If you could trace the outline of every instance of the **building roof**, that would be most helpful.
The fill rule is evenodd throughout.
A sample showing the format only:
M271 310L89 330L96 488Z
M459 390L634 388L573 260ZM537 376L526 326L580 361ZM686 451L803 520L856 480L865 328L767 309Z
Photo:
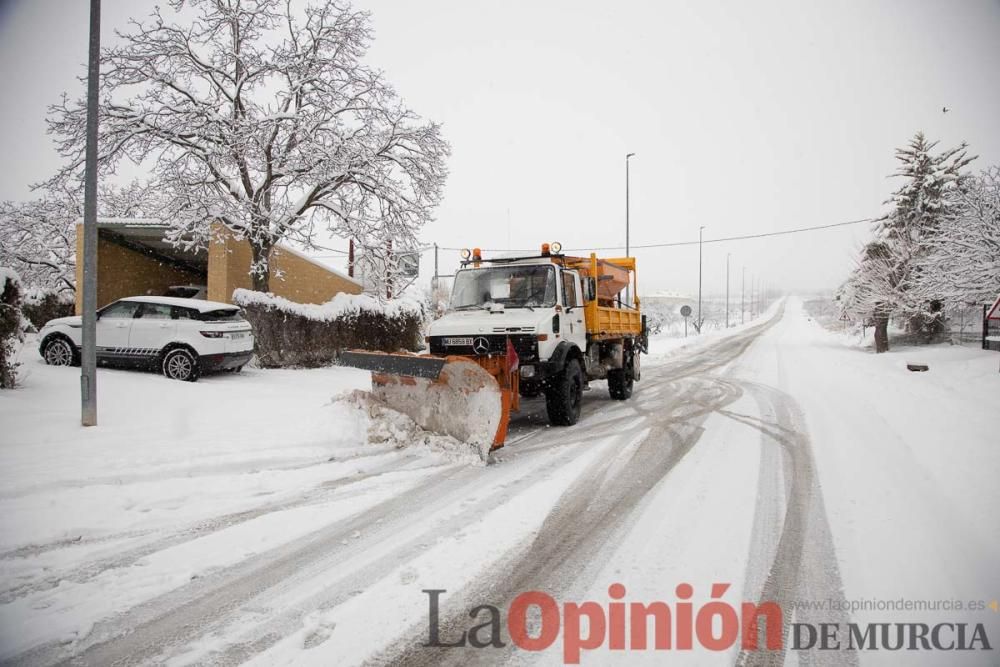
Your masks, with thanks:
M196 299L178 297L156 296L134 296L130 297L125 297L121 300L136 302L161 304L173 306L184 307L194 309L200 312L209 312L221 309L232 310L237 308L236 306L226 303Z

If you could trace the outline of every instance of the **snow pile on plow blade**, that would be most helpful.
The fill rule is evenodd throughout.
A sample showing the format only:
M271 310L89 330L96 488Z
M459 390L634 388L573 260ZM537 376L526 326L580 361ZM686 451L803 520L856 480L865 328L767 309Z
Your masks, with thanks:
M424 430L446 435L476 447L484 461L498 439L502 443L505 408L503 394L494 376L474 361L461 357L438 357L351 351L342 353L339 364L372 371L372 394L392 409L407 415Z

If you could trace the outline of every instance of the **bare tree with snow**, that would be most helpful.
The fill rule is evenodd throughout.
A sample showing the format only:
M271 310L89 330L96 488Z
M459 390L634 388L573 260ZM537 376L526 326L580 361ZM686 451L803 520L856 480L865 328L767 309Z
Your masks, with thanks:
M373 36L368 12L353 10L349 4L329 0L296 13L291 0L169 0L176 16L167 19L158 9L145 21L133 21L130 30L119 35L121 45L103 50L102 60L99 157L102 173L111 174L123 159L149 167L151 181L162 197L158 216L173 226L169 237L178 244L209 243L211 224L217 220L251 245L253 289L268 291L270 253L276 244L287 239L309 247L319 231L356 239L369 262L392 266L390 244L396 252L415 249L417 233L441 199L450 149L437 123L424 121L404 105L382 74L361 63ZM84 156L85 107L65 99L51 109L50 130L58 136L58 149L70 162L59 177L82 172ZM196 16L181 22L181 11Z
M884 241L872 241L865 246L854 270L848 279L839 289L837 297L845 314L872 322L875 329L875 346L878 353L889 351L888 326L890 316L901 308L902 302L902 292L899 288L905 277L903 270L905 266L897 261L889 244Z
M48 192L38 199L25 202L0 201L0 264L14 268L26 284L44 288L59 292L75 290L75 256L76 246L75 223L82 215L82 198L77 198L72 189L64 189L54 192Z
M45 190L35 199L22 202L0 201L0 265L10 266L18 272L25 286L52 292L75 292L76 225L83 217L83 190L81 182L61 183L62 187ZM99 214L110 217L134 217L146 215L155 199L154 194L137 181L120 188L102 187L99 196Z
M920 275L918 290L925 298L942 298L961 303L991 303L1000 291L1000 166L993 166L977 176L966 179L950 196L951 205L938 232L925 246L926 251L919 260Z

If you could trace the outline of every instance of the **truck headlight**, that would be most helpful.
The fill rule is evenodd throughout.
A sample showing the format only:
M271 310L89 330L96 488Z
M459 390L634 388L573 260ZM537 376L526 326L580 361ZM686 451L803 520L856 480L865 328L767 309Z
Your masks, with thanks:
M531 378L535 376L535 367L532 365L520 366L520 376L523 378Z

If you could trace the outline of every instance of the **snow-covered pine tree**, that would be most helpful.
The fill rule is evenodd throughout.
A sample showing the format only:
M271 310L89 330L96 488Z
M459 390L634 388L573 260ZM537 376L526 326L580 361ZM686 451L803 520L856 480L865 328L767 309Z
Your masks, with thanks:
M882 303L893 304L892 316L902 318L909 331L931 337L943 329L943 295L929 293L918 286L924 282L922 259L931 252L938 240L952 204L952 195L958 190L960 182L969 175L963 170L976 158L968 155L966 143L939 153L933 152L938 142L929 142L922 132L918 132L905 148L896 149L896 158L902 163L893 176L904 179L903 185L885 202L892 209L876 223L876 236L884 245L888 264L893 280L884 284L892 293L883 295Z
M162 203L155 215L174 226L168 238L181 245L208 244L213 222L220 222L252 247L252 287L268 291L270 253L277 243L289 240L310 248L318 233L355 239L367 261L392 265L390 242L395 253L416 249L416 235L442 197L449 147L435 122L426 122L405 106L381 73L361 63L373 37L369 14L335 0L305 6L283 0L168 0L175 16L165 17L157 7L146 21L136 21L101 57L99 162L102 174L111 174L123 159L146 167ZM49 125L61 153L70 162L57 178L78 177L83 170L86 110L83 101L64 100L51 109Z

